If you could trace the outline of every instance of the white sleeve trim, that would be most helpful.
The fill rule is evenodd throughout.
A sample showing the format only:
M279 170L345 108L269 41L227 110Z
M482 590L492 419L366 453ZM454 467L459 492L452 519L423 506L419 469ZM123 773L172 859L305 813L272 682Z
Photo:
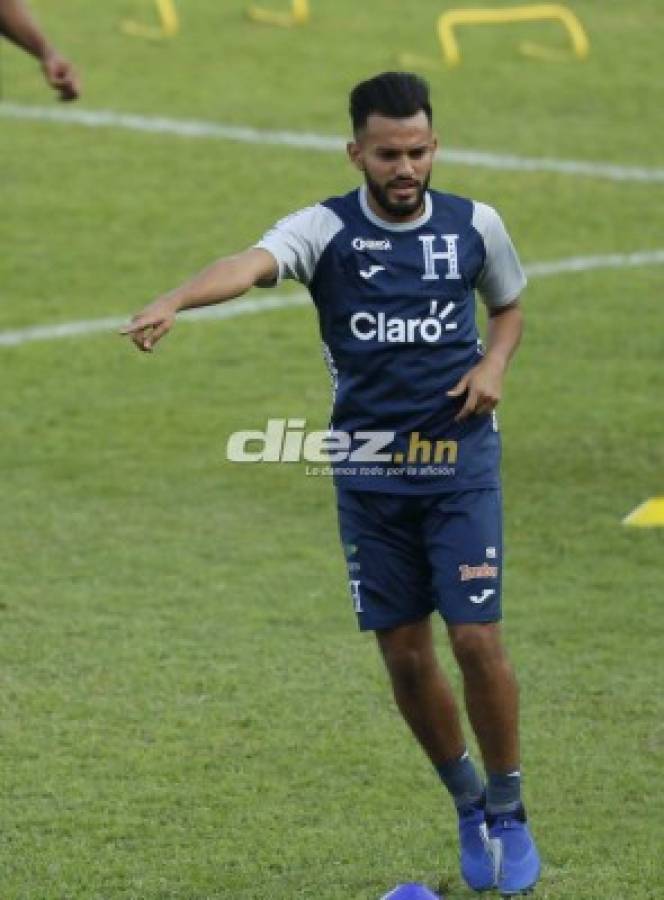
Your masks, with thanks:
M278 221L255 246L271 253L277 262L278 275L273 284L263 286L275 286L285 279L294 279L305 285L310 283L321 255L329 243L345 225L336 213L321 204L318 204L298 211Z
M508 305L517 300L528 282L517 253L501 218L494 208L484 203L474 202L472 224L481 236L485 246L486 256L484 266L476 281L476 286L488 309L497 309Z

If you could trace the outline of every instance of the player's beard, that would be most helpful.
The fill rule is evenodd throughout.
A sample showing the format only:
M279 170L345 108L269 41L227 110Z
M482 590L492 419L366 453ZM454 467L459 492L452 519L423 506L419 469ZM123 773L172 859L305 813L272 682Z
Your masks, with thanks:
M388 191L390 187L395 187L405 180L409 185L417 181L413 179L395 179L383 186L374 181L365 170L364 172L367 189L378 206L392 217L399 218L408 218L423 208L424 202L424 197L429 185L431 173L427 175L423 182L418 183L416 194L413 200L407 201L395 202L390 199Z

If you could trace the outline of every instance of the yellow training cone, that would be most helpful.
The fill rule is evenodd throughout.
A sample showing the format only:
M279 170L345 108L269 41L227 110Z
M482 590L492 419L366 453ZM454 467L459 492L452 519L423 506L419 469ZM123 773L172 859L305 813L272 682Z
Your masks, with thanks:
M664 526L664 497L654 497L641 504L623 520L623 524L627 525L643 527L649 527Z

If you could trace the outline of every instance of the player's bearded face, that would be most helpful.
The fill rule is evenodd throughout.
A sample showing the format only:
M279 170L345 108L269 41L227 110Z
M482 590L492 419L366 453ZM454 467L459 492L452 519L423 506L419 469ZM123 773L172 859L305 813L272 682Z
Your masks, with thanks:
M367 188L377 205L393 217L409 217L421 210L424 203L424 196L429 185L431 174L430 169L424 178L419 179L411 176L393 178L383 184L373 178L365 168L365 179Z
M348 150L351 160L363 173L366 183L369 202L376 213L394 221L415 219L424 208L424 196L429 184L433 162L437 146L437 141L425 112L420 111L414 115L401 119L390 118L373 112L367 119L366 125L349 145Z

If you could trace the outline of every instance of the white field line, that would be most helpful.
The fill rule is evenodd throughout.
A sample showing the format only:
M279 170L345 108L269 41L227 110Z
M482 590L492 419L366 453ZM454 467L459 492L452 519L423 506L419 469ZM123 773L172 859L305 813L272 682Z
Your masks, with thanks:
M129 321L129 316L112 317L63 323L54 325L37 326L11 331L0 332L0 347L21 345L27 342L71 337L118 330ZM198 321L204 319L223 319L294 306L301 306L311 302L307 294L298 293L291 295L274 296L263 299L244 298L230 301L218 306L212 306L184 312L178 317L178 321L187 322Z
M206 121L118 113L110 110L90 110L75 108L28 106L6 102L0 104L0 117L77 125L92 128L112 128L143 132L174 135L181 137L227 140L260 145L286 146L298 149L332 152L343 152L347 141L343 137L311 133L255 129L250 127L227 125ZM603 162L583 161L552 158L534 158L464 149L445 148L438 155L444 161L461 165L513 171L535 172L539 171L607 179L617 181L664 182L664 169L621 165Z
M603 256L575 257L549 262L534 263L524 267L529 278L548 277L568 273L575 273L608 268L624 268L664 264L664 249L626 254L615 254ZM18 346L28 342L65 338L117 330L129 321L129 316L76 321L0 332L0 347ZM245 298L229 301L221 305L203 308L182 313L181 321L195 321L213 319L224 319L271 310L308 305L312 302L307 294L298 293L289 295L273 295L263 299Z
M643 266L664 265L664 250L654 250L621 254L599 255L583 257L575 257L549 262L539 262L525 266L526 274L532 278L551 276L566 273L581 272L607 268L627 268Z

